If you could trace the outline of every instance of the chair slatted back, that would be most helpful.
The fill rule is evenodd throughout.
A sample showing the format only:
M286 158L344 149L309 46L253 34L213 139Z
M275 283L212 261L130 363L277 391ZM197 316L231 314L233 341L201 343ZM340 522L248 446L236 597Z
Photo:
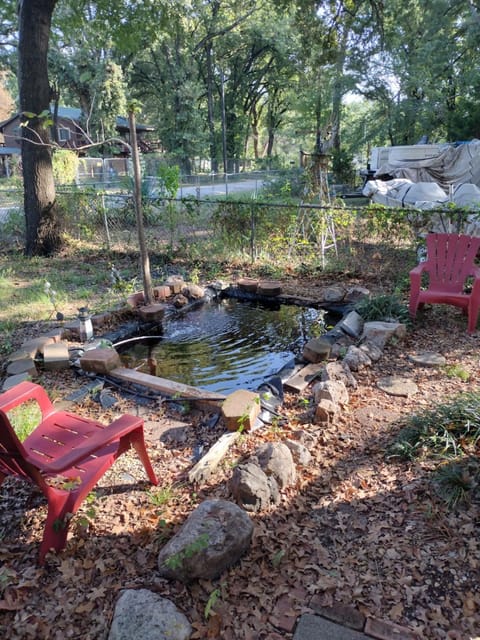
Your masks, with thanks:
M465 235L447 234L429 234L426 239L427 249L427 260L425 265L429 273L430 279L430 287L434 289L438 288L453 293L462 291L466 280L472 273L476 257L480 247L480 238Z

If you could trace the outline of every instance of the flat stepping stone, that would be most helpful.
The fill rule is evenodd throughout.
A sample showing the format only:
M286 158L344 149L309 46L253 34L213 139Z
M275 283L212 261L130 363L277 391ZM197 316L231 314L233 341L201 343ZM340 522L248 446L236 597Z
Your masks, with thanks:
M431 367L441 367L446 365L446 358L440 354L435 352L426 351L415 354L408 355L408 359L412 362L420 366Z
M377 387L389 395L404 397L408 397L417 393L418 391L418 386L411 379L394 376L388 376L378 380Z

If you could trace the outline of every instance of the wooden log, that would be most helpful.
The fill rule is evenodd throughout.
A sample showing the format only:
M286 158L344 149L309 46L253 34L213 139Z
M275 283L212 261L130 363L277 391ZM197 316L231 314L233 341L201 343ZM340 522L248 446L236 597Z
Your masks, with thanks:
M118 379L150 388L172 397L176 396L183 399L218 404L224 401L226 396L206 390L170 380L122 367L118 367L109 371L109 375Z
M220 461L240 435L239 431L224 433L209 450L189 472L189 481L193 483L199 483L208 479L212 474L218 465Z

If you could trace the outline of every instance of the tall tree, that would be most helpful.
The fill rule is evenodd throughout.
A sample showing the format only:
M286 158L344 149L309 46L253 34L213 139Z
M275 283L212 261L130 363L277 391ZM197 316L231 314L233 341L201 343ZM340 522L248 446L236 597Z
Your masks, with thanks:
M22 163L24 183L24 203L26 222L26 242L25 251L27 255L51 255L60 249L62 240L53 175L49 131L49 118L51 93L47 68L47 60L52 16L57 0L19 0L18 5L19 29L18 51L19 61L18 76L20 107L24 126L22 130Z

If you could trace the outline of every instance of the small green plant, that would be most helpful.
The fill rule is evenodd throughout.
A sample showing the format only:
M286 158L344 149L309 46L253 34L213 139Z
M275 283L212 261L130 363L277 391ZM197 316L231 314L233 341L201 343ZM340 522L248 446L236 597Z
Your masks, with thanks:
M478 490L480 475L480 467L477 459L473 457L462 460L450 462L440 466L436 471L433 478L434 487L437 493L445 502L449 508L453 509L462 504L470 501L475 490Z
M224 583L221 583L220 587L213 590L210 594L205 607L204 612L204 617L206 621L213 613L215 613L213 609L216 603L222 595L222 592L225 585Z
M184 560L190 558L207 547L209 542L209 537L207 533L205 533L198 536L198 538L188 545L182 550L166 559L165 564L169 569L177 569L181 567Z
M87 495L84 502L85 506L85 511L83 515L79 519L79 525L86 529L90 526L91 522L96 516L96 510L94 506L97 497L95 492L93 491Z
M276 552L272 558L271 562L273 567L276 568L278 567L286 555L286 551L284 549L280 549L280 550Z
M445 373L448 378L457 378L465 382L467 382L470 378L470 373L464 369L461 365L446 365L444 368Z
M364 299L357 304L355 308L365 321L388 321L401 322L407 324L411 323L409 312L407 306L399 300L395 294L388 294Z
M166 485L154 491L147 491L147 495L151 504L157 507L163 507L171 501L175 495L175 489L170 485Z

